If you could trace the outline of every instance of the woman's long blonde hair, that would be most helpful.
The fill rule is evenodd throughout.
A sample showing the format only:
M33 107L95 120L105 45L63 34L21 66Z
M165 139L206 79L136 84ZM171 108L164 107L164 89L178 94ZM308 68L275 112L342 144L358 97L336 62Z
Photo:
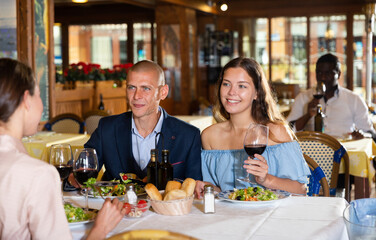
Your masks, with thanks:
M225 109L221 101L220 90L222 85L224 73L230 68L241 68L246 71L248 75L252 78L255 89L257 94L257 98L252 102L252 106L251 115L255 122L261 124L266 125L271 123L274 124L280 124L285 125L292 136L294 136L293 132L284 118L278 109L276 102L272 94L271 88L265 76L261 67L258 62L250 58L246 58L240 57L232 60L225 65L220 74L217 89L217 97L216 102L213 109L213 114L218 123L230 119L230 115Z

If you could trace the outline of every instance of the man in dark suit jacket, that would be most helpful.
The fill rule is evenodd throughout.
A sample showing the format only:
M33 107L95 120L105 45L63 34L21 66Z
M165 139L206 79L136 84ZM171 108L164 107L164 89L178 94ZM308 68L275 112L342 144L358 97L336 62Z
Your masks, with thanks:
M159 106L160 101L165 99L168 95L169 87L165 82L164 73L159 65L151 61L144 60L137 63L129 70L127 77L127 101L132 111L118 115L106 117L101 119L97 128L84 147L96 148L99 164L98 169L99 171L104 163L106 170L103 179L108 180L116 178L120 178L119 173L135 173L139 178L143 179L147 174L147 170L146 166L150 159L150 150L155 147L155 138L158 132L162 132L164 143L162 145L162 138L160 135L157 146L160 160L162 149L166 149L170 151L170 162L173 166L173 176L183 180L188 177L199 180L202 180L201 163L201 141L199 129L193 126L167 114L165 110ZM70 176L69 181L76 186L75 181Z
M104 163L106 170L103 179L108 180L119 178L119 173L134 173L141 179L146 176L146 168L142 170L137 163L133 155L131 126L132 118L132 112L127 112L122 114L103 118L100 121L98 127L84 147L96 148L99 161L99 170ZM162 132L164 139L164 149L170 150L170 162L173 166L173 170L174 178L178 178L183 180L188 177L195 179L202 179L201 166L201 159L200 154L201 146L200 133L199 129L167 114L165 110L161 108L163 116ZM161 137L159 138L158 147L159 159L161 159L162 145ZM145 149L145 151L150 151L150 149Z

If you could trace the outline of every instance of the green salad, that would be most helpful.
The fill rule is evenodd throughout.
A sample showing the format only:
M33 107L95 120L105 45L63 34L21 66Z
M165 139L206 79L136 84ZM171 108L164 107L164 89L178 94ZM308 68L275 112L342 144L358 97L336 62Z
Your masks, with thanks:
M247 187L249 188L241 189L234 189L234 192L230 193L229 195L229 199L233 200L246 201L263 201L276 200L279 198L278 197L273 191L259 187Z
M81 208L72 206L71 204L67 203L65 203L64 206L65 213L68 221L70 223L83 221L90 220L93 218L95 213L91 212L86 212Z
M125 173L120 173L120 176L121 182L118 180L111 180L111 182L115 182L119 183L115 186L107 186L103 187L103 186L99 187L102 195L107 197L112 196L123 196L126 192L126 185L132 183L132 180L127 177ZM84 183L86 188L90 188L94 197L99 195L98 189L95 185L96 181L97 182L96 178L89 178L87 182ZM144 189L136 183L134 183L136 194L143 193Z

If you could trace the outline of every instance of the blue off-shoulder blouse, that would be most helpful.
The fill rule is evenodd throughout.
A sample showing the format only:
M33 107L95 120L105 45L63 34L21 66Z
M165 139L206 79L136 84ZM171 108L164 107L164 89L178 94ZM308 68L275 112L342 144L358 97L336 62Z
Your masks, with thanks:
M201 155L203 180L210 182L221 188L222 191L231 190L234 188L243 188L253 185L251 184L235 180L246 175L246 170L242 167L248 156L244 149L239 149L237 150L202 150ZM301 183L308 183L307 178L310 174L310 171L297 141L293 141L275 145L267 146L262 156L267 160L269 174L282 178L286 178L297 181ZM250 179L254 178L250 173Z

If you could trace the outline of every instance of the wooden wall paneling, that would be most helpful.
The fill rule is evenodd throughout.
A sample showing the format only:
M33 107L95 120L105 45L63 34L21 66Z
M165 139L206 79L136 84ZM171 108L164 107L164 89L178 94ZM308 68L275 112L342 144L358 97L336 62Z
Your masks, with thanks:
M93 109L93 102L94 88L75 88L77 89L67 90L56 89L55 91L56 109L55 116L64 113L74 113L82 117L84 113L85 113Z
M34 58L35 54L34 41L34 1L26 0L17 0L17 51L18 59L23 62L28 64L35 72L35 62Z
M97 109L99 105L100 101L100 94L102 94L103 99L103 103L106 111L107 111L112 115L116 114L120 114L127 111L126 91L126 87L125 82L123 83L122 87L113 88L113 81L97 81L96 83L93 102L93 109Z

